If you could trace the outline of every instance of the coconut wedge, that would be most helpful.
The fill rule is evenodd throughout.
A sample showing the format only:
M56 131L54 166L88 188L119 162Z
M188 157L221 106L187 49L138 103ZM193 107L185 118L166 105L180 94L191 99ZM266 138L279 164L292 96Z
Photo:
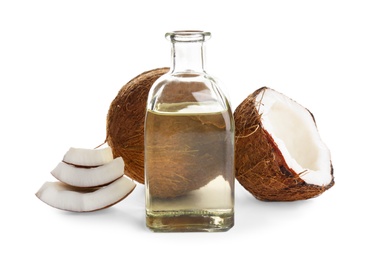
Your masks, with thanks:
M81 188L75 187L59 182L45 182L36 194L38 198L47 204L58 209L76 212L91 212L109 207L117 203L127 197L134 189L136 185L134 182L125 176L124 176L105 186L93 188Z
M66 153L63 158L63 161L66 163L78 166L85 166L90 167L102 165L108 163L113 160L113 156L111 147L109 147L98 149L93 149L77 148L71 147Z
M77 167L73 165L64 162L60 162L50 173L57 179L67 184L78 187L90 187L101 186L109 183L121 177L124 173L124 163L123 158L119 157L101 166L88 168L86 167Z
M310 111L286 96L270 88L264 87L257 90L245 99L236 109L234 113L236 132L236 152L235 156L236 172L236 178L242 186L250 192L258 199L272 201L292 201L312 198L318 196L334 185L333 169L329 149L322 140L317 129L314 117Z

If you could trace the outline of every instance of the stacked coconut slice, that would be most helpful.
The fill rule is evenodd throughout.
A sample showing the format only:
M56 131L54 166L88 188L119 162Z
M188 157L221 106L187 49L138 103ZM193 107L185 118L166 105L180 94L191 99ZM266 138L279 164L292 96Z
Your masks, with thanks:
M36 194L38 198L47 204L53 207L64 210L78 212L87 212L94 211L112 206L127 197L134 189L137 184L124 175L124 160L120 157L114 159L111 148L107 147L99 149L70 148L64 156L62 161L53 169L51 173L58 181L54 182L45 182Z

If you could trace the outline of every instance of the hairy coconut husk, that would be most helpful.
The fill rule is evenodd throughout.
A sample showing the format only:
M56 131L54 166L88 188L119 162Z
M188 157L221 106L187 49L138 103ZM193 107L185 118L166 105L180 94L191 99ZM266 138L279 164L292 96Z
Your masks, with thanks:
M257 90L247 97L236 109L234 114L236 133L236 151L235 156L236 178L241 185L258 199L266 201L291 201L307 199L315 197L321 194L334 185L334 179L333 177L329 185L322 186L309 184L302 180L298 174L288 167L282 154L271 136L263 126L261 122L261 116L258 111L258 102L256 102L256 97L267 88L264 87ZM331 175L333 175L333 168L331 164Z
M147 99L149 91L154 82L161 76L169 71L169 68L164 67L147 71L137 76L124 85L120 90L110 106L107 116L107 123L106 130L107 134L106 139L107 144L111 147L115 158L121 156L125 163L125 175L144 185L144 123Z
M149 191L152 196L162 198L171 198L184 195L189 192L200 188L206 185L219 175L226 179L225 167L229 164L226 160L226 152L233 152L228 150L225 140L229 138L229 134L225 131L227 122L222 114L208 115L210 114L179 116L165 116L157 119L153 114L149 114L147 119L149 130L157 132L157 138L153 138L147 142L147 174L149 185ZM157 127L162 125L162 130Z

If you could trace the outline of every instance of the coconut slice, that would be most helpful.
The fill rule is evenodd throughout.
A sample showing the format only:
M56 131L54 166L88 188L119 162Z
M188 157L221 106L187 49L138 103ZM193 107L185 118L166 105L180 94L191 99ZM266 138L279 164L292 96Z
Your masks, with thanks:
M78 166L85 166L90 167L102 165L108 163L113 160L113 156L112 152L111 147L108 147L100 149L93 149L77 148L71 147L66 153L63 158L64 163L72 164Z
M243 101L237 108L234 114L236 130L236 177L239 182L258 199L263 200L289 201L307 199L317 196L334 185L333 170L330 152L328 148L322 140L317 129L314 117L310 111L291 99L275 90L264 87L257 90Z
M51 206L62 210L78 212L88 212L106 208L115 204L127 197L134 189L136 185L135 183L125 176L124 176L106 186L93 188L81 188L75 187L59 182L45 182L36 194L39 199Z
M124 173L124 163L123 158L119 157L106 164L96 167L91 168L81 167L77 167L73 165L68 164L64 162L60 162L50 173L57 179L67 184L78 187L90 187L101 186L109 183L121 177Z

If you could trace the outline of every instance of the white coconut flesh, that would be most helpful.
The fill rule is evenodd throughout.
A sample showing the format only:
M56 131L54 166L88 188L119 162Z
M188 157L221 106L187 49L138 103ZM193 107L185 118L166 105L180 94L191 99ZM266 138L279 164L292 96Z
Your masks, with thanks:
M118 157L113 160L103 165L91 168L79 167L63 162L60 162L50 173L57 179L67 184L78 187L92 187L104 185L109 183L121 177L124 173L124 160L120 157Z
M113 156L111 148L109 147L98 149L93 149L77 148L71 147L66 153L63 158L63 161L69 164L71 164L79 166L87 166L89 167L102 165L107 163L113 160Z
M38 198L47 204L53 207L64 210L78 212L88 212L106 208L115 204L123 199L132 192L136 185L134 182L125 176L122 177L107 185L99 188L79 188L68 185L61 182L45 182L36 194Z
M272 137L283 156L288 167L294 170L299 176L303 180L307 183L321 186L328 185L332 181L331 166L331 158L330 151L321 139L313 118L307 109L291 99L282 94L271 89L266 89L255 98L258 105L258 111L261 116L262 124L264 128Z

